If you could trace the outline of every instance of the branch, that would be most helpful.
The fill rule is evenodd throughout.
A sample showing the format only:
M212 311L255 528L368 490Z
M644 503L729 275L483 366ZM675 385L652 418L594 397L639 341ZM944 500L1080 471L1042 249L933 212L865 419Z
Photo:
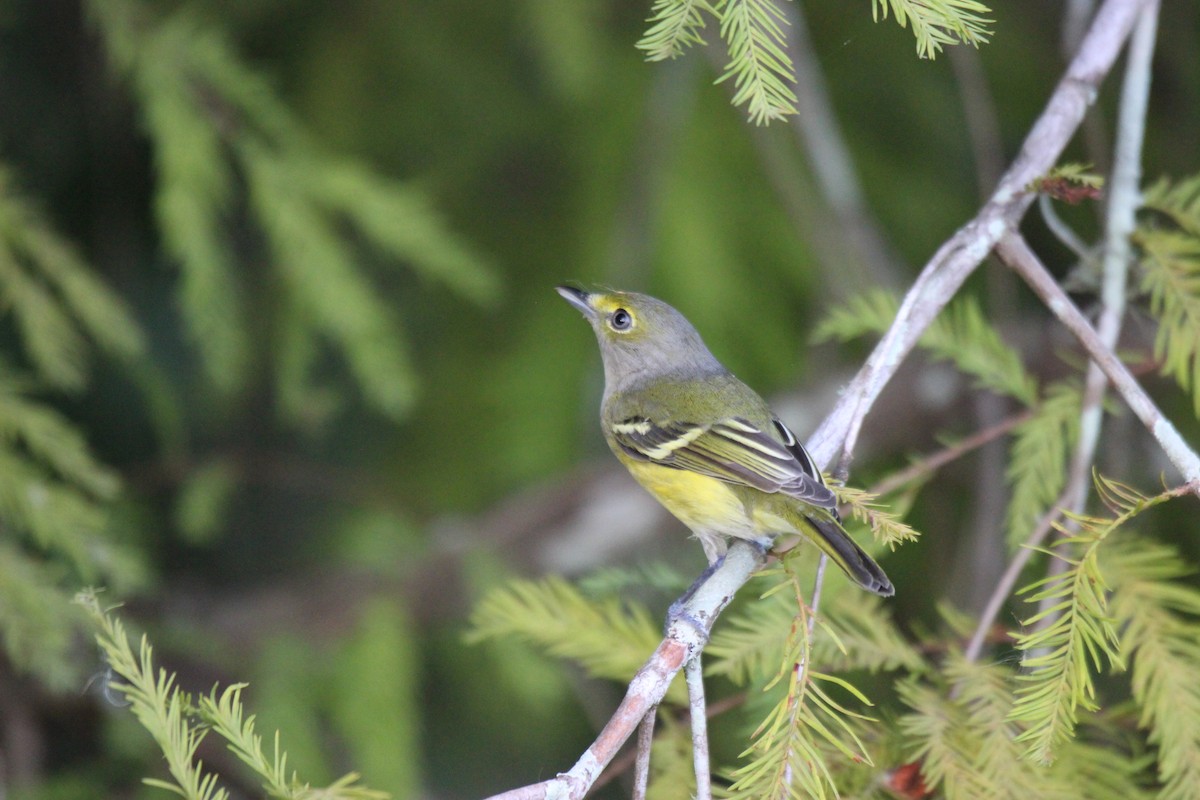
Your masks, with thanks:
M1132 34L1121 96L1113 167L1110 179L1102 263L1101 308L1097 326L1100 342L1106 351L1115 352L1126 306L1129 264L1132 258L1130 239L1136 224L1136 212L1140 202L1141 158L1159 5L1158 0L1148 0ZM1080 412L1079 438L1069 466L1063 495L1065 509L1072 515L1080 515L1086 506L1091 476L1103 420L1103 403L1107 385L1106 375L1093 359L1088 365ZM1042 628L1053 623L1056 615L1048 611L1056 600L1046 595L1038 608L1047 614L1041 621ZM1049 565L1050 575L1066 569L1066 560L1052 559ZM1066 531L1075 531L1079 524L1069 516Z
M1137 18L1143 0L1108 0L1097 15L1078 52L1022 146L1021 151L979 213L944 244L923 269L906 296L892 325L808 444L817 464L850 461L863 421L880 393L932 320L989 252L1004 238L1013 239L1016 226L1034 197L1025 188L1036 178L1050 170L1078 126ZM761 563L761 555L752 545L739 541L732 544L724 562L687 602L685 616L702 622L703 632L682 621L672 624L665 639L629 685L625 698L596 740L571 769L549 780L494 796L492 800L581 799L652 707L660 701L677 672L702 650L714 620ZM1184 473L1200 480L1200 460L1188 450L1195 468ZM1174 428L1169 429L1180 447L1186 449Z
M989 597L971 638L964 652L964 658L969 663L975 662L981 653L988 633L995 621L1005 601L1012 593L1018 578L1031 557L1038 552L1043 541L1052 529L1054 524L1062 515L1062 509L1069 499L1070 488L1068 488L1043 516L1029 537L1015 554Z
M1097 363L1137 417L1141 420L1188 483L1200 489L1200 457L1183 439L1176 428L1161 412L1125 366L1103 343L1097 333L1021 237L1015 233L1009 233L999 243L995 252L1001 261L1015 270L1080 342L1092 360Z
M1149 0L1139 18L1131 40L1121 98L1113 168L1109 186L1109 197L1102 265L1101 310L1097 327L1098 337L1105 350L1111 353L1116 348L1125 311L1129 264L1132 258L1130 239L1136 224L1135 214L1140 202L1141 156L1149 94L1151 64L1157 27L1159 0ZM1076 514L1082 513L1101 427L1106 375L1093 359L1088 366L1081 415L1079 441L1069 474L1068 488L1073 488L1069 510Z
M1112 66L1141 9L1143 0L1107 0L1096 16L1077 53L1024 142L1021 151L979 213L948 240L929 261L904 298L894 322L843 394L838 406L812 437L812 453L819 463L829 463L838 453L847 458L853 453L864 418L883 389L929 324L996 244L1015 228L1034 197L1025 188L1035 179L1051 169L1082 120L1086 109L1093 103L1100 83Z
M546 781L495 795L492 800L580 800L617 752L638 727L644 717L662 699L675 676L686 663L699 654L706 643L713 623L738 590L762 564L763 556L755 545L740 540L732 543L721 566L699 587L685 605L679 619L671 625L664 640L630 682L625 698L594 742L570 770ZM700 622L704 627L703 632L685 620L690 619Z
M867 489L871 495L883 496L906 486L915 481L923 479L950 463L1006 435L1017 426L1030 419L1033 415L1032 410L1026 410L1007 417L992 425L950 445L928 455L917 458L907 467L886 477Z
M705 696L701 655L698 653L686 664L685 675L688 687L690 718L692 735L693 761L697 785L695 800L712 800L711 775L710 769Z

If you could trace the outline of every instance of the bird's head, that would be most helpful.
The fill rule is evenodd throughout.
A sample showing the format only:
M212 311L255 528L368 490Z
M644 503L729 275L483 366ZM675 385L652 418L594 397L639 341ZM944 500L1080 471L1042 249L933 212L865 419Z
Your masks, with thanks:
M559 286L556 291L578 309L591 325L599 343L605 370L606 392L621 391L647 380L676 376L696 377L725 371L705 345L699 334L687 319L670 305L647 295L630 292L587 292L571 286Z

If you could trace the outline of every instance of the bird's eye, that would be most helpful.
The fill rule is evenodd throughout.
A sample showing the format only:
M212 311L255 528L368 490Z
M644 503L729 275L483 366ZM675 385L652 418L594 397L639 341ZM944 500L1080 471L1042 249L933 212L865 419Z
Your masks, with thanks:
M629 312L623 308L619 308L611 314L609 318L609 323L613 330L622 332L630 329L633 323L633 319Z

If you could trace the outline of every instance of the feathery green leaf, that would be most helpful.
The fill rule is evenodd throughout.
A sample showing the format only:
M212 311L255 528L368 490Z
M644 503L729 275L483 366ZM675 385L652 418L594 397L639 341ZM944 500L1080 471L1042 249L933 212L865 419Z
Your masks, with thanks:
M1194 571L1175 548L1141 537L1123 536L1106 549L1102 562L1113 588L1111 610L1120 631L1122 648L1131 662L1133 696L1141 710L1140 725L1149 730L1149 742L1158 746L1158 771L1163 787L1159 797L1165 800L1180 800L1193 796L1200 783L1200 682L1197 678L1197 668L1200 663L1200 590L1178 581Z
M499 290L496 275L479 255L453 235L422 191L379 178L358 163L322 154L267 82L240 61L228 43L184 8L162 19L132 0L95 0L89 5L116 67L132 86L155 150L159 184L156 206L167 250L181 264L183 306L190 333L214 385L227 393L244 386L252 360L249 314L242 301L235 231L239 226L258 230L284 286L276 322L284 356L279 362L281 406L295 421L317 423L330 411L332 397L311 386L310 374L320 337L343 356L368 405L395 419L406 414L415 399L416 379L395 314L367 277L362 250L373 250L480 303L495 298ZM244 185L248 200L238 197Z
M890 326L896 315L899 303L894 294L886 289L874 288L851 297L843 303L832 307L814 328L811 339L815 343L834 341L848 342L869 334L881 334Z
M921 769L927 785L932 789L940 788L948 800L962 798L1003 797L1002 790L978 769L979 747L975 734L968 722L968 714L960 704L947 698L942 691L913 680L905 680L897 685L900 698L913 711L900 718L899 725L911 748L911 758L922 765Z
M893 550L899 545L918 540L920 533L904 522L896 515L877 502L876 496L864 490L830 483L840 503L847 506L853 518L869 526L876 541L881 543Z
M1063 381L1049 386L1042 401L1036 408L1033 416L1015 427L1006 476L1012 488L1006 522L1008 541L1014 545L1026 539L1063 489L1070 450L1078 436L1081 404L1081 390L1075 383Z
M63 570L55 565L34 559L11 542L0 540L0 640L4 654L19 673L31 673L53 688L63 690L77 687L79 677L72 662L71 653L74 632L79 622L76 608L71 604L70 596L54 588L60 581Z
M919 346L928 351L933 357L951 362L961 371L975 378L976 385L1031 405L1036 402L1038 386L1036 381L1025 369L1017 352L1004 342L998 331L988 322L977 300L972 297L964 297L953 301L928 329L919 342ZM838 340L847 341L872 333L882 333L887 330L895 316L898 305L894 296L885 290L875 289L853 297L843 305L833 308L817 326L813 335L814 341Z
M1200 236L1183 231L1141 230L1137 237L1142 250L1141 269L1142 274L1141 289L1149 295L1151 312L1159 321L1154 347L1155 357L1162 362L1162 372L1175 380L1180 387L1192 395L1194 413L1200 417Z
M1174 182L1164 178L1145 190L1143 198L1143 208L1161 214L1176 227L1194 237L1200 237L1200 173L1194 176Z
M227 800L228 792L217 784L217 774L205 770L202 763L195 757L207 730L195 720L195 710L188 695L176 686L175 675L161 669L155 671L152 648L145 636L140 640L139 653L135 656L121 621L101 608L95 593L81 593L77 599L93 620L98 630L96 640L107 659L115 679L110 682L111 688L125 698L135 716L159 746L164 756L172 781L145 778L145 783L173 792L188 800Z
M792 62L786 50L786 39L782 26L787 24L785 16L772 0L725 0L721 21L721 35L729 47L730 61L718 82L733 78L735 90L732 102L736 106L747 105L750 120L760 126L795 113L796 98L792 86L795 81Z
M252 202L269 239L287 289L284 299L296 305L301 318L322 332L342 351L368 402L384 414L399 418L408 411L416 397L415 373L394 313L353 264L354 260L346 242L337 235L331 221L320 212L309 195L299 190L306 180L296 169L297 165L281 159L260 147L247 148L245 158Z
M488 638L514 637L531 644L554 656L575 660L592 676L623 681L629 680L661 642L661 631L643 606L612 597L596 600L586 597L577 588L560 578L551 577L538 581L517 580L491 592L480 601L472 614L470 640L475 641ZM676 682L668 693L667 700L674 703L683 703L682 682Z
M656 724L655 735L651 750L650 771L646 800L691 800L695 795L696 779L692 754L692 736L690 726L682 724L669 714L660 714Z
M227 741L229 749L259 777L268 796L283 800L386 800L389 794L357 786L358 776L353 773L347 774L327 787L315 788L300 781L295 772L288 770L287 755L281 748L279 731L275 731L272 756L268 757L262 748L262 737L255 731L255 716L246 717L241 695L247 684L235 684L228 687L218 695L215 687L209 695L200 697L198 703L198 715L215 733Z
M827 690L834 687L848 693L857 701L870 705L865 696L843 679L813 669L807 609L802 596L793 557L784 557L782 569L785 580L768 595L790 597L792 604L792 620L785 628L787 636L775 675L766 683L765 692L782 686L782 695L756 730L751 744L740 756L746 761L731 773L732 783L727 796L741 800L753 798L822 798L838 795L826 752L857 763L872 763L851 721L866 718L838 702Z
M1062 573L1039 580L1021 590L1029 602L1041 604L1043 610L1022 621L1029 632L1016 634L1017 647L1024 652L1022 682L1011 717L1028 727L1018 740L1027 743L1027 755L1040 763L1052 763L1056 746L1073 736L1079 708L1094 710L1097 706L1093 673L1103 670L1105 660L1115 670L1125 669L1119 640L1109 607L1108 586L1099 561L1100 547L1112 533L1135 516L1173 496L1170 492L1147 498L1126 485L1097 476L1096 493L1115 516L1109 517L1069 515L1080 532L1060 539L1055 546L1055 555L1068 565ZM1079 552L1076 557L1067 556L1067 552Z
M986 319L977 300L969 296L955 301L935 320L921 340L920 345L937 357L951 362L961 371L975 378L977 386L1015 399L1028 406L1036 404L1038 389L1037 381L1025 369L1017 352L1003 341L998 332Z
M717 14L713 6L706 0L655 0L649 21L652 25L637 44L637 48L646 52L646 61L659 61L672 59L682 54L688 46L706 44L700 32L705 26L704 13ZM721 6L725 0L717 0L716 6Z
M990 8L975 0L872 0L872 13L876 22L881 16L886 19L890 11L900 26L905 28L911 19L918 55L923 58L935 58L944 45L964 43L976 46L987 42L991 34L989 27L994 21L983 16L990 13Z

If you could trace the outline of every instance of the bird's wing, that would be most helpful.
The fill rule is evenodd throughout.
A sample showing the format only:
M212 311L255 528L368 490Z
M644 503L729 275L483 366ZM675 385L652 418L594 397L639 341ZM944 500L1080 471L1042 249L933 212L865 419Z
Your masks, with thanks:
M615 423L611 433L619 447L632 458L674 468L692 471L730 483L744 485L770 493L781 492L820 508L832 509L836 507L836 497L826 485L811 458L787 427L777 419L772 420L781 441L743 418L730 417L711 424L676 422L657 423L643 416L634 416Z

